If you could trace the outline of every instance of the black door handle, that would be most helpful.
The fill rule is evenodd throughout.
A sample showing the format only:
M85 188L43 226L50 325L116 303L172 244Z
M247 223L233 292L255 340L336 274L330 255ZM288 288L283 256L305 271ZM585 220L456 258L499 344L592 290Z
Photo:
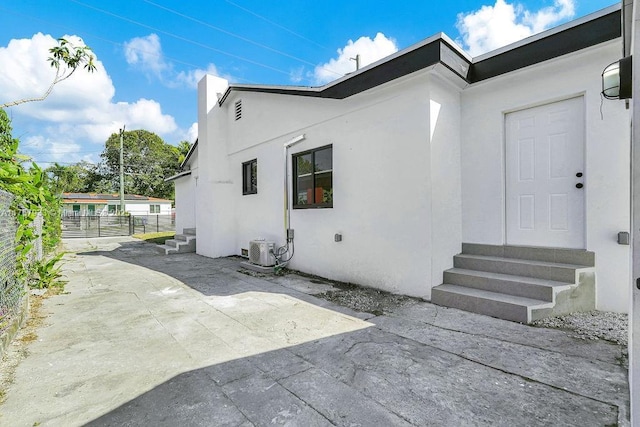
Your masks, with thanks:
M583 173L582 172L578 172L577 174L576 172L576 177L582 177L583 175Z
M575 187L579 189L583 188L583 184L582 183L578 183L574 186L577 186Z

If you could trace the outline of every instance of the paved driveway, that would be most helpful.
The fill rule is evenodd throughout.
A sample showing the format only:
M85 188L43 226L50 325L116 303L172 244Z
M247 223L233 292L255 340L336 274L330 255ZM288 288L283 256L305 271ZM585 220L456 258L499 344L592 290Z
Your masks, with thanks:
M257 277L242 273L237 258L211 259L192 254L160 256L151 245L129 238L66 240L70 254L66 256L67 293L46 299L43 309L49 316L15 372L15 379L0 410L0 425L15 426L134 425L167 426L336 425L355 426L574 425L579 426L627 424L628 402L627 370L619 364L624 348L604 342L580 340L562 331L534 328L413 300L382 316L355 312L313 296L332 287L294 274L281 277Z

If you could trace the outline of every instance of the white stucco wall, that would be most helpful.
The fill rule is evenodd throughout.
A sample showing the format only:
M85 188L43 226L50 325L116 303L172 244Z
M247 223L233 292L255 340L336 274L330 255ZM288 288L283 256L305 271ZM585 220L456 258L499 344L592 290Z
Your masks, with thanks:
M189 175L175 180L176 208L175 224L177 233L182 233L185 228L196 228L196 220L195 195L196 191L195 184L195 180Z
M629 231L629 116L623 102L605 101L601 104L601 72L607 65L621 57L621 44L618 40L486 81L465 89L462 94L462 207L463 241L472 243L505 244L505 220L504 179L505 158L504 115L508 112L582 95L585 103L586 141L585 157L586 225L586 249L596 252L597 282L597 309L624 312L628 310L629 246L618 245L616 240L618 231Z
M423 73L419 76L411 76L341 101L256 93L232 92L221 109L215 106L198 128L207 130L199 135L199 152L202 163L198 185L198 253L209 256L240 254L252 239L263 238L284 244L283 204L284 158L283 144L297 135L306 134L306 140L290 148L288 162L294 153L333 144L333 209L292 209L290 226L295 230L295 256L290 264L291 268L329 278L430 299L430 288L442 282L442 270L451 266L453 256L460 249L461 223L459 142L459 99L456 89ZM258 194L242 196L241 164L252 159L258 159ZM430 108L433 101L442 104L430 139ZM243 118L235 122L231 114L236 99L243 101ZM201 212L208 209L226 218L203 221ZM343 242L334 242L335 233L342 233ZM228 156L220 155L223 147ZM205 233L204 247L200 236Z
M198 152L196 147L190 158L187 166L190 170L191 174L178 178L174 180L175 190L175 200L176 214L175 219L176 233L182 233L185 228L196 228L196 218L197 214L196 205L196 188L199 177L198 160Z
M196 203L197 253L203 255L211 257L217 257L235 254L233 250L235 241L233 234L234 230L234 211L235 201L232 190L233 181L231 176L227 154L227 119L222 108L217 107L216 80L207 74L198 84L198 184L196 188Z
M283 198L284 162L283 143L303 133L307 139L291 148L287 161L293 153L333 144L334 207L330 209L308 209L291 211L291 226L295 231L295 255L289 267L334 279L430 299L430 288L441 283L443 270L451 267L453 255L460 252L461 242L505 244L504 116L510 112L581 95L585 101L586 143L586 249L596 252L598 310L628 311L629 247L616 244L616 233L629 230L629 179L628 114L623 103L604 102L600 119L600 75L605 66L620 56L620 42L612 42L511 73L459 90L433 71L422 72L342 100L232 91L221 108L205 77L199 84L199 156L202 163L195 195L198 254L215 257L241 253L251 239L262 238L284 244ZM242 162L258 159L258 194L242 196ZM235 101L242 99L242 119L234 120ZM335 233L343 234L343 242L334 243Z
M156 215L157 213L150 214L150 205L160 205L160 211L159 215L171 215L171 203L163 202L146 202L142 203L138 202L134 203L126 202L125 200L125 211L132 215Z
M433 225L431 259L432 264L431 279L431 285L436 286L442 283L442 278L443 271L453 267L453 256L461 252L462 232L461 175L460 151L461 119L460 91L435 74L430 87L431 115L430 129L431 139L430 145L431 151L431 210L430 217Z

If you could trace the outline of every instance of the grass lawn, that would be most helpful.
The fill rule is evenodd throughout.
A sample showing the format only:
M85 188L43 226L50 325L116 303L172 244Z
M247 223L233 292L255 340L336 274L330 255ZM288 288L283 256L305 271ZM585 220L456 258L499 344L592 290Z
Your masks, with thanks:
M174 238L175 232L171 231L166 232L161 232L141 234L136 234L132 235L132 237L140 239L150 243L159 244L164 244L165 240Z

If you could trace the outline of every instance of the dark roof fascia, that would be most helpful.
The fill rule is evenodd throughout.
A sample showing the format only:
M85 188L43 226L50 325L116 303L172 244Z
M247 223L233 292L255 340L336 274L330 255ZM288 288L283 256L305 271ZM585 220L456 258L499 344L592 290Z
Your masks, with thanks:
M378 65L368 69L361 73L327 88L322 91L322 96L326 98L339 99L343 99L373 88L428 67L433 66L441 62L441 56L443 40L439 37L437 40L423 45L415 49L411 50L388 61L383 62Z
M196 139L196 140L194 143L191 147L182 163L180 165L181 170L186 164L197 147L198 143L198 139Z
M164 182L170 182L185 176L191 175L192 171L191 170L188 170L184 171L169 177L164 179Z
M614 5L601 11L536 35L471 60L460 48L445 35L441 33L395 54L352 74L320 87L252 85L230 85L218 102L221 107L231 92L252 92L334 99L343 99L428 67L441 64L450 70L467 83L476 83L484 80L574 52L621 37L622 31L620 6Z
M321 87L271 86L231 85L219 101L219 106L223 104L232 91L239 92L252 92L313 97L331 99L343 99L428 67L443 63L462 78L466 79L466 75L461 75L458 69L450 67L443 59L443 53L447 52L454 57L459 58L458 62L463 62L469 65L470 61L440 35L433 40L398 53L392 57L368 67L358 72Z
M471 65L469 80L473 83L478 82L548 60L568 54L621 37L622 32L621 19L621 12L619 8L606 14L542 38L509 49L496 55L492 55L484 60L482 56Z

